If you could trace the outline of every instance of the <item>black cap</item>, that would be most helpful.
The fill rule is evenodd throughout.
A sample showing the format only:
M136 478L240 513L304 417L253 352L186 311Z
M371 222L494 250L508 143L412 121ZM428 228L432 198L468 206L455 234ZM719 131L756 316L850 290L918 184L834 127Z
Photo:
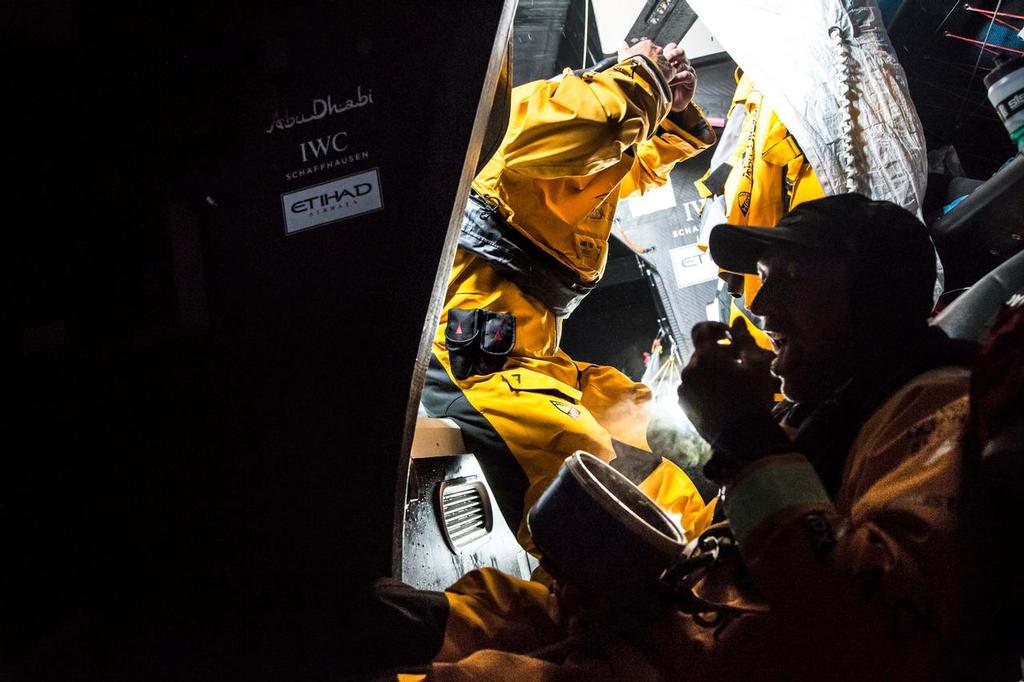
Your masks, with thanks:
M723 269L731 272L756 274L758 261L770 247L778 245L794 245L837 252L847 252L863 258L875 255L882 259L878 264L881 270L909 260L926 262L931 269L931 278L934 282L934 250L926 228L914 214L891 202L871 200L860 194L849 193L826 197L802 203L781 219L776 227L758 227L723 224L715 226L709 236L709 248L712 259Z
M932 307L937 268L937 256L926 226L913 214L893 202L872 200L862 195L851 193L826 197L802 203L785 216L776 227L753 227L724 224L715 226L709 235L709 250L713 260L723 269L731 272L756 274L758 261L770 247L782 245L795 245L830 253L846 253L850 259L851 271L857 282L854 303L862 308L864 316L876 320L898 320L900 324L913 324L925 320Z

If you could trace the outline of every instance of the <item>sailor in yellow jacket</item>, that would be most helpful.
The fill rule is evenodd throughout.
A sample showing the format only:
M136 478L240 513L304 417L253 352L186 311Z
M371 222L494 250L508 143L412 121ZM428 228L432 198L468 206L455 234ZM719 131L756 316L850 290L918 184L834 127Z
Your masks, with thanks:
M726 485L724 505L735 546L718 558L694 589L709 606L696 612L667 603L638 621L616 616L575 629L564 602L540 586L490 569L474 570L445 592L448 610L443 637L430 665L403 679L515 681L536 680L929 680L942 679L959 653L956 644L964 606L959 600L960 542L983 529L968 525L960 512L964 463L961 433L967 416L970 347L955 343L927 322L935 276L934 257L924 224L897 205L848 194L806 203L774 229L721 225L711 233L711 256L730 271L759 274L763 285L753 305L775 340L777 355L758 350L738 325L704 322L694 328L695 353L681 378L680 401L700 433L714 444L715 479ZM803 410L773 416L768 361L786 393ZM1003 652L992 679L1017 680L1016 656ZM882 253L901 265L865 279Z
M453 418L461 428L468 448L476 454L505 516L524 546L532 550L524 514L554 477L564 459L580 448L606 461L617 460L624 471L693 533L709 524L714 502L707 506L688 477L670 461L650 455L646 437L651 391L613 368L575 361L558 347L562 321L596 285L604 270L613 218L619 198L664 184L674 165L714 143L714 133L692 99L697 77L681 48L644 41L592 69L522 85L513 89L509 124L500 148L474 179L435 341L422 402L429 416Z

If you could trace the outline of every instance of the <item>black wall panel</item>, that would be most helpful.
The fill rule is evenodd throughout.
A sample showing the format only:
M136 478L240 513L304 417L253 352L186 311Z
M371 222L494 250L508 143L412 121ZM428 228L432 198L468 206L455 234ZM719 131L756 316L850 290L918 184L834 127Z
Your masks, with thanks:
M464 185L464 162L503 3L303 2L285 7L159 4L142 11L53 3L41 8L12 8L9 26L25 28L4 41L4 74L11 85L12 168L18 169L5 228L2 391L6 407L0 420L3 578L0 582L0 677L7 679L339 679L358 652L346 650L351 596L364 581L390 572L394 492L417 356L457 194Z

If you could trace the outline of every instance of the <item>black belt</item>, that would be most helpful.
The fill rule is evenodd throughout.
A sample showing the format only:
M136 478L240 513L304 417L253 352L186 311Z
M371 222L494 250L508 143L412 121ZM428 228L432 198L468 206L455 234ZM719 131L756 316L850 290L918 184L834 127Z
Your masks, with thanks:
M567 317L587 294L595 287L596 283L584 283L570 270L537 246L505 221L493 206L488 204L473 192L466 208L458 242L459 247L480 257L529 295L539 300L559 317Z

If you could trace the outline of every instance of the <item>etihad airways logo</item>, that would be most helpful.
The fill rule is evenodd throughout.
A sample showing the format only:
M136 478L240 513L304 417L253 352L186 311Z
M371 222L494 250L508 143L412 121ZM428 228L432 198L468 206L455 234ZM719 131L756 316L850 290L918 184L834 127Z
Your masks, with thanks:
M354 174L282 195L282 208L284 212L286 235L321 225L334 222L381 209L382 202L378 169L374 169Z

